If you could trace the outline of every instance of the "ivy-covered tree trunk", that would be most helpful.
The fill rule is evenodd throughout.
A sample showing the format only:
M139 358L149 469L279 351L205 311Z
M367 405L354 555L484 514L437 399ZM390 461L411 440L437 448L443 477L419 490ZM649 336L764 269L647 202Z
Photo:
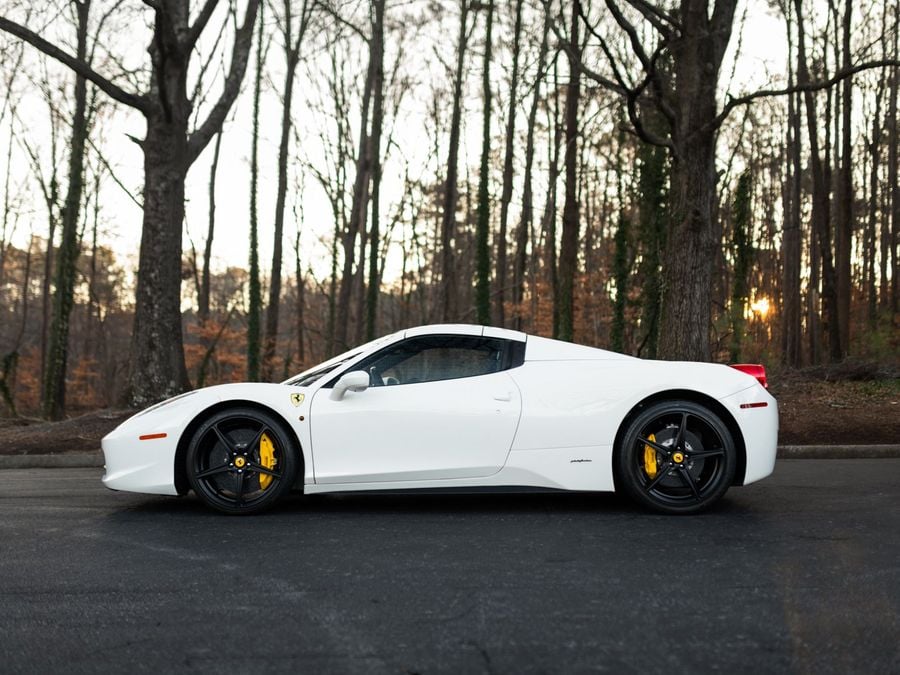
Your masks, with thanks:
M65 412L65 383L67 370L68 352L69 321L74 302L74 289L77 259L79 252L78 229L83 189L84 157L88 132L87 111L87 82L85 77L76 74L74 92L75 106L72 121L72 131L68 169L68 186L62 216L62 238L57 257L47 360L42 391L42 414L50 420L61 420ZM76 58L86 62L90 0L75 4L78 24Z

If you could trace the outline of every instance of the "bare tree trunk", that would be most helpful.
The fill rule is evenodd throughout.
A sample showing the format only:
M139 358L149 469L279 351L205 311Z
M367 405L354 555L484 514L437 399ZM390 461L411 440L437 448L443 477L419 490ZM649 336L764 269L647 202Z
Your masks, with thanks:
M215 227L215 195L216 177L221 147L222 131L218 132L216 139L210 171L208 190L209 209L208 218L208 228L204 251L204 257L198 303L198 317L202 325L209 319L210 309L210 264Z
M840 357L846 356L849 347L850 333L850 309L852 277L851 266L853 224L853 203L854 199L853 182L852 109L852 79L848 78L843 84L843 94L841 102L841 162L837 194L836 259L837 303L837 313L840 342ZM853 0L847 0L843 21L842 44L843 59L842 68L849 69L852 61L851 46L850 42L853 6Z
M309 14L309 1L303 3L296 39L293 34L293 11L290 0L285 0L283 22L281 26L284 42L286 64L282 105L281 135L279 147L278 166L278 177L273 234L273 250L270 274L269 297L266 315L266 322L262 358L262 380L269 381L275 380L275 366L274 362L277 344L282 278L284 216L287 191L287 167L292 119L291 110L296 68L299 61L300 49L308 24Z
M830 356L832 360L840 360L842 352L840 341L835 273L831 245L832 238L829 217L829 203L826 173L819 150L818 131L820 123L816 114L815 95L810 91L805 91L808 133L810 144L810 159L813 178L813 200L812 215L813 231L818 241L823 273L822 278L823 283L822 296L824 313L828 331ZM803 15L802 0L793 0L798 18L798 84L802 85L810 82L808 70L805 43L805 33L802 19Z
M896 314L900 309L900 265L898 245L900 241L900 183L898 179L898 146L900 142L900 134L898 134L898 89L900 89L900 68L894 66L891 73L888 112L888 183L890 187L891 219L890 237L891 281L890 306L892 314ZM893 58L898 58L898 33L900 33L900 8L894 5ZM885 299L888 293L884 293Z
M253 90L251 151L250 166L250 208L248 304L247 331L247 378L251 383L260 379L260 357L262 297L259 262L258 235L259 130L261 89L266 51L263 41L265 3L261 1L257 27L257 47Z
M566 89L565 128L565 152L564 157L565 179L565 196L563 210L558 277L558 293L555 300L558 306L559 324L558 338L562 340L574 341L574 282L577 269L577 256L580 221L577 187L578 177L577 167L578 149L578 111L580 96L580 65L581 55L580 40L578 35L579 19L578 11L573 4L571 12L570 40L572 49L568 51L569 63L569 82Z
M456 233L456 213L458 198L458 160L460 137L462 89L466 49L469 0L460 0L460 19L450 132L448 148L447 170L444 188L442 216L440 229L441 235L441 253L440 310L443 321L450 322L458 319L458 291L456 283L454 245Z
M371 162L369 128L369 119L374 81L374 64L370 48L369 61L364 87L360 118L358 148L356 160L356 175L354 185L350 219L342 237L344 257L335 321L335 344L337 349L346 349L348 345L348 330L350 319L350 308L354 285L359 275L354 273L354 266L356 259L356 238L365 231L369 200L369 189L371 177Z
M304 334L305 328L305 277L302 273L301 267L300 248L300 230L298 228L295 238L294 253L295 251L296 297L296 312L297 338L298 360L301 366L305 365L306 360Z
M799 97L792 94L789 98L789 127L788 160L790 164L789 195L789 208L785 213L785 225L782 240L783 284L782 293L783 304L782 315L782 359L785 365L796 368L800 366L802 361L801 336L801 291L800 276L802 239L801 232L801 146L802 142L799 106Z
M478 192L475 251L476 263L475 306L476 322L483 325L490 324L491 315L490 290L490 250L489 246L490 208L489 182L490 150L491 91L490 70L492 31L494 9L493 0L487 0L487 12L482 81L483 115L482 120L482 142Z
M870 328L874 328L877 323L877 293L875 268L876 250L876 236L879 207L879 198L880 184L879 177L882 130L882 99L885 79L883 76L875 95L875 110L871 126L871 139L868 145L871 160L869 186L869 211L866 223L866 230L864 240L864 274L867 303L867 321Z
M544 241L544 265L550 288L552 303L552 338L559 337L559 304L556 300L558 294L557 241L557 196L559 177L559 158L561 153L563 134L563 128L559 118L559 81L556 56L553 61L553 106L548 105L548 126L553 128L552 138L548 132L548 153L549 157L548 180L548 187L541 225L541 230Z
M708 360L711 311L712 269L717 242L714 235L713 210L717 201L715 163L718 74L730 39L736 0L717 0L711 16L707 0L683 0L681 4L681 35L673 39L672 54L677 91L672 138L674 149L672 172L671 209L672 215L663 265L663 294L659 354L664 359Z
M499 234L497 239L496 292L495 316L499 327L506 326L506 288L508 276L507 263L507 234L509 206L512 198L515 124L518 101L518 84L523 0L516 0L514 30L512 52L512 68L509 95L509 103L505 131L505 146L501 195ZM517 247L514 265L514 285L513 296L517 293L516 286L521 278L521 273L517 273L519 236L517 232L516 242ZM542 41L540 61L545 47ZM543 69L539 65L538 78ZM513 303L521 302L514 297ZM539 90L536 84L535 93ZM533 134L531 127L529 131Z
M540 82L543 77L548 47L549 20L545 13L541 45L540 44L532 101L527 124L523 186L522 211L516 234L516 243L514 267L513 302L515 309L514 327L519 330L523 329L523 307L528 244L533 220L533 191L532 178L534 157L535 131L537 112L541 98L540 93ZM501 236L501 246L505 248L505 242ZM501 268L498 260L498 275ZM504 190L506 190L506 181L504 177ZM501 214L501 227L503 227L503 218ZM510 174L512 169L510 160ZM511 179L509 189L511 193Z
M381 149L381 140L384 116L384 22L385 0L373 0L374 19L372 29L371 47L374 64L374 85L373 116L371 138L372 167L371 230L368 244L370 256L366 308L366 340L373 340L376 336L377 307L380 288L379 250L381 241L380 228L380 193L382 174Z

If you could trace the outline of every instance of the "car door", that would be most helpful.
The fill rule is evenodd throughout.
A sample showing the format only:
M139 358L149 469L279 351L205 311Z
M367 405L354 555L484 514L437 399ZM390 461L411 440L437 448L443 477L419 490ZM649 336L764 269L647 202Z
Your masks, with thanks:
M332 388L328 384L316 393L311 404L310 421L316 483L349 483L434 480L488 476L502 469L514 438L521 410L521 399L518 388L507 372L511 364L509 341L478 336L450 335L415 336L390 346L352 368L369 372L370 386L364 391L350 391L340 400L331 399Z

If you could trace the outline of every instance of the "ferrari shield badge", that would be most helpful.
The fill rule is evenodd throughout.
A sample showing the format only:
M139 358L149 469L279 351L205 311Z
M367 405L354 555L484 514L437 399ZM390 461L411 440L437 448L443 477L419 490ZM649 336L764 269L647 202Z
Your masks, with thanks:
M305 395L301 393L294 393L289 396L294 406L298 406L301 405L305 398Z

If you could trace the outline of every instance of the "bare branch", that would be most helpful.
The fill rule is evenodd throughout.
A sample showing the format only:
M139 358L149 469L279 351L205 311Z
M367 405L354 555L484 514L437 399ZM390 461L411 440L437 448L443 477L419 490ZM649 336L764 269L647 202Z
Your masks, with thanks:
M368 44L370 40L369 36L365 34L363 30L340 15L331 5L327 0L317 0L316 5L320 7L330 16L344 26L348 28L364 41Z
M615 20L628 36L633 51L640 61L644 68L649 73L651 69L650 59L647 54L642 45L636 29L627 19L613 0L606 0L606 4L610 12ZM587 26L587 18L584 13L581 1L576 0L579 14L583 21Z
M780 89L764 89L736 98L729 98L722 111L712 122L717 128L723 123L734 109L740 106L747 105L760 98L780 96L801 92L814 92L831 87L860 72L880 68L900 67L900 60L892 59L881 59L865 62L839 71L828 79L814 82L807 82L793 86Z
M206 0L194 23L190 28L184 43L184 50L186 54L191 51L208 23L218 3L218 0Z
M145 113L149 111L149 104L143 96L126 91L95 71L87 64L59 48L27 28L0 15L0 29L23 40L71 69L91 82L115 100Z
M648 22L661 33L668 36L671 34L673 28L680 31L681 25L672 15L644 0L625 0L628 4L641 13Z
M577 58L577 53L573 48L567 36L562 33L554 20L550 17L549 8L549 0L542 0L545 6L547 13L547 20L557 40L559 46L570 56L574 56L574 60L580 71L592 80L607 89L623 95L625 92L620 85L585 65L581 59Z
M225 118L240 90L240 86L245 72L253 39L253 32L260 0L249 0L243 24L236 32L232 53L230 68L221 95L203 124L191 134L188 143L188 163L192 162L202 151L224 122Z

